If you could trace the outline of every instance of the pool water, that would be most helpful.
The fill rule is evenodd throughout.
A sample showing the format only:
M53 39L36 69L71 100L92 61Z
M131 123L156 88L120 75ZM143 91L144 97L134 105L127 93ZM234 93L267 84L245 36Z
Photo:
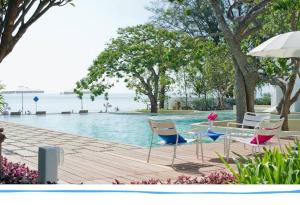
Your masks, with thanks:
M185 132L191 129L191 123L195 123L207 121L207 116L210 112L202 112L197 114L187 115L157 115L155 116L147 114L121 114L99 113L94 113L82 115L77 114L65 115L57 114L41 116L30 115L16 116L1 116L0 120L18 123L26 125L69 133L78 135L89 136L94 138L126 144L135 145L143 147L149 146L149 142L151 135L151 131L148 122L149 117L153 117L156 119L171 119L174 121L179 132ZM218 116L218 120L233 119L234 115L233 112L217 112ZM159 143L161 139L155 137L155 143ZM189 137L184 135L182 136Z

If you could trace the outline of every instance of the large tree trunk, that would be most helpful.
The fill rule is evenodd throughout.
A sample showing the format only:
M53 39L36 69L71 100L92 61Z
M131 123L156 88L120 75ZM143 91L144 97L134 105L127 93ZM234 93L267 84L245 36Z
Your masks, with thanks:
M165 96L166 92L166 87L165 85L161 85L159 96L159 107L160 109L164 109L165 108L165 104L166 94Z
M153 113L157 113L158 111L158 103L156 102L158 102L156 98L153 96L149 96L150 100L150 112Z
M235 71L235 86L236 94L235 98L236 102L236 118L237 122L241 122L243 121L244 113L247 112L246 93L245 85L243 77L238 68L236 68Z
M239 67L234 57L235 71L235 83L236 97L235 95L236 103L236 114L237 122L242 122L244 117L245 112L254 112L254 106L255 94L256 79L251 79L250 75L245 78L239 68ZM245 83L248 82L248 85Z
M205 90L204 94L205 108L206 112L208 109L207 96L207 92Z
M287 131L289 130L288 121L288 116L290 109L289 110L290 106L290 101L288 100L284 100L284 101L281 111L280 118L283 118L284 116L284 121L282 126L282 130Z
M282 118L284 118L284 122L282 128L282 130L287 131L289 130L288 121L288 115L290 111L290 106L292 105L291 101L291 97L295 84L298 73L299 68L300 64L300 60L298 59L293 59L294 63L294 67L291 75L287 84L286 92L285 93L283 97L283 101L280 116Z
M188 96L187 87L186 74L184 70L183 72L184 76L183 74L184 80L184 86L185 100L185 108L187 111L188 107Z
M279 103L276 107L277 114L279 115L281 112L284 99L282 98Z
M154 84L153 93L150 91L153 89L148 90L148 95L150 102L150 107L151 105L150 112L153 113L157 113L158 111L158 105L159 89L160 75L160 73L156 74L154 74ZM150 88L151 88L151 86L147 86Z
M159 72L158 79L159 77L159 85L157 83L157 90L159 86L159 106L160 109L164 109L165 107L166 91L167 87L165 79L166 77L166 67L162 66Z
M241 48L241 33L237 33L231 30L224 17L224 10L219 0L210 0L213 9L220 28L228 45L230 49L235 66L235 75L236 79L235 84L236 88L236 103L237 113L236 111L237 122L242 122L243 117L245 112L254 112L254 102L255 96L254 92L255 92L256 85L259 79L259 75L254 64L249 64L247 57L243 52ZM269 1L265 1L261 6L262 6Z

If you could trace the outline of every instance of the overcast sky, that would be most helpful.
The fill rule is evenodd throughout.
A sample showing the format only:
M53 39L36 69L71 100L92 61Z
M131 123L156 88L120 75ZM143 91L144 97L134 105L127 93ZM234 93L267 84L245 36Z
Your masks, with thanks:
M19 42L12 52L0 65L1 72L0 79L6 86L7 90L14 89L21 85L27 86L34 89L41 89L53 93L73 89L76 81L80 79L87 73L87 69L94 59L104 48L109 39L115 36L118 28L123 27L140 24L147 22L151 14L145 8L151 0L75 0L76 7L68 6L57 8L53 8L35 23L27 32ZM124 85L118 85L111 91L115 93L121 93L128 92Z

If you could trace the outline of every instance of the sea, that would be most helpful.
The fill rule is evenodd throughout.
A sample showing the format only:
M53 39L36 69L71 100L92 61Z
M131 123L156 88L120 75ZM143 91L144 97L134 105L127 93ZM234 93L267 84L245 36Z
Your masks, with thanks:
M91 112L104 112L107 101L105 101L104 96L98 96L93 102L90 98L88 94L83 96L83 98L81 101L75 94L60 94L38 93L23 93L23 111L29 111L34 114L36 111L45 111L48 113L60 113L64 111L77 112L82 109L87 110ZM113 112L117 110L122 112L133 111L140 109L144 109L148 106L142 102L138 102L134 101L134 94L110 94L108 102L111 105L108 109L109 112ZM22 110L22 94L3 94L5 102L8 103L9 111L14 112ZM37 102L33 101L36 96L38 100Z

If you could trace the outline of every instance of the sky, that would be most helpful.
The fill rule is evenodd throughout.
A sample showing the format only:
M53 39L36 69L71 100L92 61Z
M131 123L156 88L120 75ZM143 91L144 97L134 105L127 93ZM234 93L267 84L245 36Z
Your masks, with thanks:
M74 0L75 8L70 5L62 7L56 7L51 9L35 23L32 25L15 47L11 54L8 55L0 65L1 72L0 77L1 82L6 85L6 90L13 90L20 86L26 86L33 89L40 89L51 94L73 89L76 81L80 80L87 72L88 68L99 53L105 48L105 44L112 38L116 36L117 29L119 28L146 23L152 14L144 8L150 4L151 0ZM120 83L111 90L111 93L130 93L123 83Z

